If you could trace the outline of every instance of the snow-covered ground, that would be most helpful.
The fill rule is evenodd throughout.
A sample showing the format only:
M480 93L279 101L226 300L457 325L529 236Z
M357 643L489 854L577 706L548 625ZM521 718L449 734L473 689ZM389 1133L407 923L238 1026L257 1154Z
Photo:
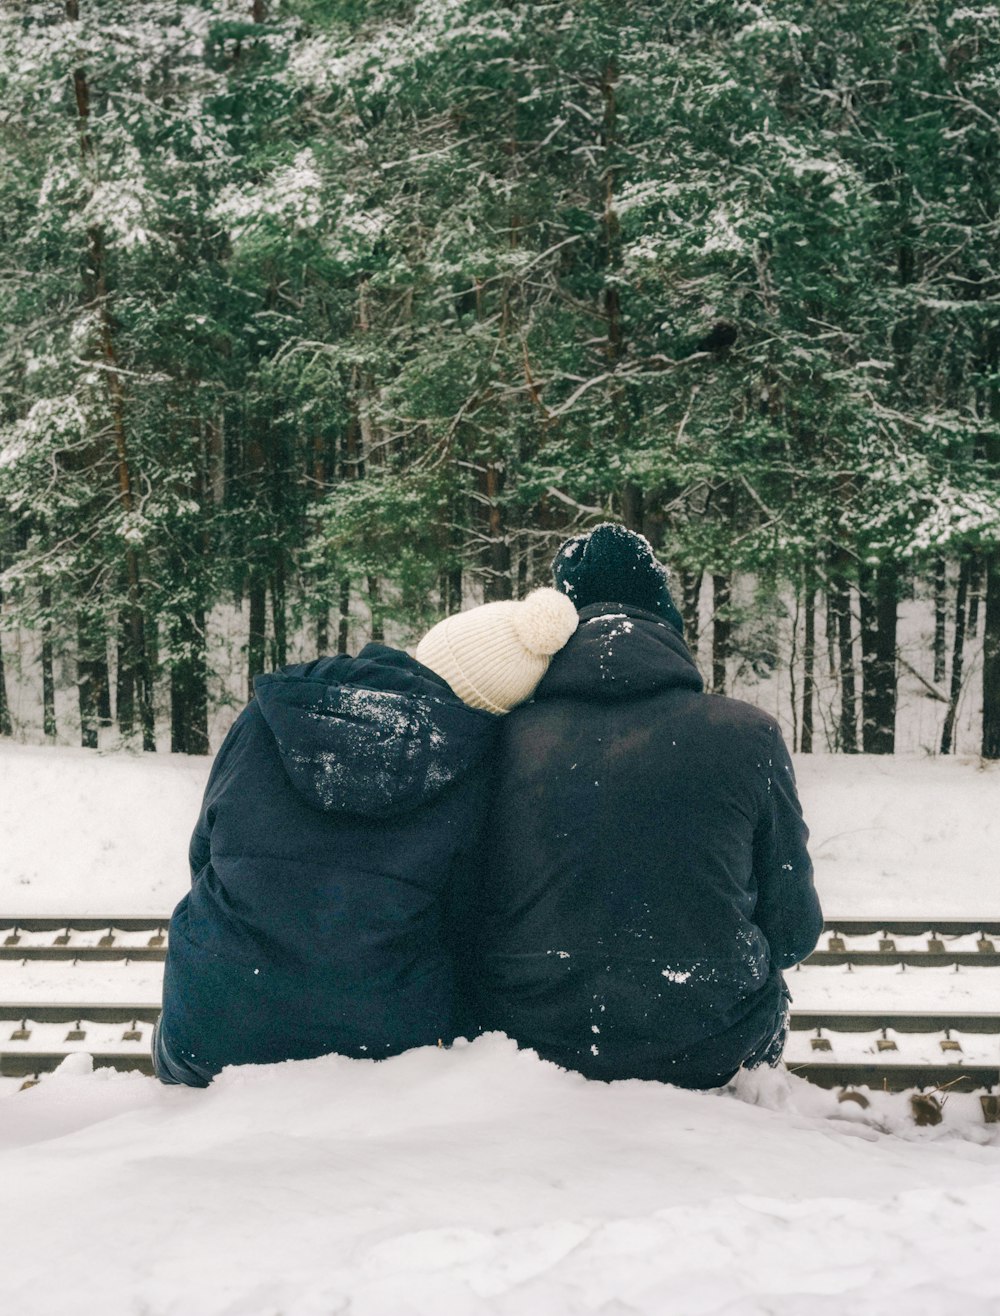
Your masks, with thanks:
M746 1076L734 1094L692 1094L640 1081L603 1086L560 1071L496 1036L448 1051L426 1049L377 1064L338 1058L227 1072L205 1093L162 1089L153 1080L87 1073L82 1056L41 1086L0 1104L0 1212L2 1216L4 1309L25 1316L139 1316L486 1316L771 1314L838 1313L943 1316L1000 1311L1000 1144L996 1129L976 1122L972 1098L952 1097L945 1111L963 1109L936 1129L915 1129L903 1098L875 1097L867 1110L782 1075Z
M227 1072L204 1093L163 1088L151 1079L91 1068L80 1053L41 1085L0 1099L0 1309L27 1316L386 1316L635 1316L959 1315L1000 1313L1000 1125L986 1123L976 1095L949 1095L938 1127L916 1127L907 1096L868 1093L865 1107L781 1073L743 1075L727 1093L692 1094L650 1083L590 1084L494 1036L448 1050L426 1049L380 1063L335 1058ZM0 747L0 914L163 914L187 886L186 849L208 762L7 746ZM997 917L1000 913L1000 770L963 760L822 758L796 761L824 905L836 917ZM951 973L930 969L907 974L866 970L863 1008L896 1007L916 989L920 1008L980 1006L983 984L1000 995L996 969ZM85 997L156 999L159 964L35 965L7 962L2 979L31 970L38 996L65 994L68 970ZM798 1009L827 1006L855 988L839 968L808 968L792 981ZM974 971L979 988L976 1002L965 998Z
M985 1011L1000 1014L1000 967L976 967L959 970L945 965L903 971L897 966L867 966L861 971L850 972L845 966L805 966L792 970L788 977L796 1009L802 1012L881 1010L920 1013L981 1013ZM151 961L86 962L30 960L0 960L0 1003L29 1000L41 1004L129 1004L141 1007L157 1007L161 999L162 963Z
M0 740L0 915L169 914L188 884L187 849L211 761L179 755L98 754L80 749L23 746Z
M0 741L0 915L167 915L188 886L187 848L211 760L167 755L100 754L78 749L29 747ZM979 760L901 756L799 756L795 761L824 910L832 917L1000 917L1000 764L983 766Z
M903 756L798 756L795 765L804 812L812 832L810 846L824 910L828 917L931 916L956 919L1000 916L1000 764L984 764L981 760Z

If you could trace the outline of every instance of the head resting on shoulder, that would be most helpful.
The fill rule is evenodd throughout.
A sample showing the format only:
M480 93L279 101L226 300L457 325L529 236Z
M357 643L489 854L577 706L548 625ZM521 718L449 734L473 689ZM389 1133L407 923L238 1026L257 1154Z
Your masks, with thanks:
M616 523L606 522L589 531L566 540L556 554L552 567L556 587L570 599L578 609L602 602L631 605L656 614L683 636L683 621L670 593L666 569L656 558L649 541L642 535Z
M516 705L530 698L549 666L552 655L562 648L578 624L577 613L567 596L547 586L531 593L522 601L503 601L486 604L445 618L427 632L415 649L416 659L445 680L460 699L469 706L498 715L506 714Z

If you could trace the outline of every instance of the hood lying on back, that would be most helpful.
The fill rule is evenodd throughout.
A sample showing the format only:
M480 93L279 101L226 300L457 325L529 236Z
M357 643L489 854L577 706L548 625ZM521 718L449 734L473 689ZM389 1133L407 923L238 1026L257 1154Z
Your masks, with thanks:
M676 688L703 691L703 682L688 648L675 628L657 615L634 606L609 603L595 603L580 610L580 624L563 649L556 654L534 698L561 697L608 700L647 695L663 689Z
M410 810L433 798L475 766L491 746L498 724L497 718L464 705L443 680L401 651L371 643L355 658L345 655L287 668L255 679L254 687L262 715L275 738L285 772L298 793L316 810L383 818Z

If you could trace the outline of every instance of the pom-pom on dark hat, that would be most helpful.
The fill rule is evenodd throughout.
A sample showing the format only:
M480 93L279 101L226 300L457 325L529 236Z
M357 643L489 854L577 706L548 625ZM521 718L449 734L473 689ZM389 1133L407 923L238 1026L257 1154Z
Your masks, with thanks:
M556 587L566 594L579 610L591 604L603 602L631 605L657 614L683 635L683 622L670 593L666 569L657 560L649 542L645 537L617 523L606 522L586 533L572 537L562 544L552 564Z

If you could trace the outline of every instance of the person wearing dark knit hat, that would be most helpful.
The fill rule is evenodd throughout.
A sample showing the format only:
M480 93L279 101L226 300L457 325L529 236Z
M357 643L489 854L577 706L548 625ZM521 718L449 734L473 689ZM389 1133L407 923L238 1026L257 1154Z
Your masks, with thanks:
M553 657L531 700L514 708L501 724L488 832L469 918L466 1014L477 1030L502 1032L549 1060L598 1080L653 1079L701 1090L726 1084L740 1068L779 1063L788 1021L788 995L782 972L810 954L823 927L791 761L776 720L748 703L705 692L661 567L644 537L609 523L564 543L553 565L556 586L579 610L579 626Z
M556 587L568 596L579 610L596 603L613 602L635 606L662 617L683 637L683 621L670 592L666 570L656 558L649 541L642 535L616 523L606 522L588 532L574 536L563 543L552 564Z

